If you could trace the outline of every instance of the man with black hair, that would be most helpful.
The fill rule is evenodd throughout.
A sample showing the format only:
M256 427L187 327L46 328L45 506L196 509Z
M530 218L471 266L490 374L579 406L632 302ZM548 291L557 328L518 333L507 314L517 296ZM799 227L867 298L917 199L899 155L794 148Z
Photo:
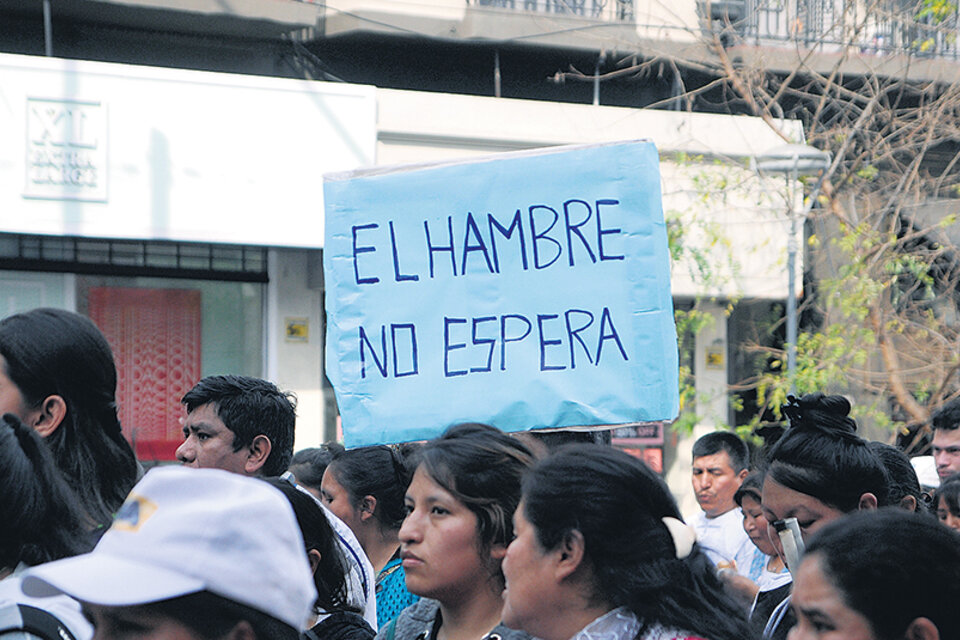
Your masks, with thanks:
M697 535L698 543L718 567L732 569L741 575L749 577L758 551L745 532L742 524L743 516L734 499L734 495L749 472L749 450L746 444L732 432L716 431L703 436L696 441L693 448L692 483L701 511L692 523Z
M183 465L201 468L216 468L249 476L278 476L286 471L293 455L296 414L294 397L289 393L281 392L273 383L253 377L226 375L207 377L199 381L181 400L188 412L183 424L184 441L176 450L176 457Z
M184 441L176 451L176 457L184 466L218 469L252 477L275 477L285 473L293 457L295 422L295 400L291 394L282 392L273 383L253 377L224 375L206 377L198 382L182 399L188 413L183 425ZM351 604L362 611L365 618L376 631L376 614L373 568L351 530L319 501L336 533L350 568L349 596Z
M932 428L933 432L932 451L938 475L941 481L945 480L960 471L960 398L955 398L941 407L932 418Z

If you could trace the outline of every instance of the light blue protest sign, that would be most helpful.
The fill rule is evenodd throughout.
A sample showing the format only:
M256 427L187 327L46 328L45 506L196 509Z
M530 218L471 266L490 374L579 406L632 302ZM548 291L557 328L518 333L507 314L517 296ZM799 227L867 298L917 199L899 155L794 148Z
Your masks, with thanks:
M678 356L670 285L667 237L662 213L658 154L652 142L642 141L497 155L463 162L326 176L324 190L326 234L324 252L327 318L326 369L337 395L347 447L432 438L457 421L487 422L506 431L673 420L678 412Z

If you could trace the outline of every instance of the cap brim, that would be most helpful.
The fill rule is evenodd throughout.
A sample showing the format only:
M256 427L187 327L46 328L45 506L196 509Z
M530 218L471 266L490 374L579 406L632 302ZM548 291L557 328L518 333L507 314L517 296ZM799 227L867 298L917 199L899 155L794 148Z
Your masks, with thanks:
M45 597L64 594L81 601L104 606L129 606L169 599L204 590L206 586L203 581L183 575L168 569L102 553L90 553L33 567L26 572L22 580L21 589L27 595L33 597Z

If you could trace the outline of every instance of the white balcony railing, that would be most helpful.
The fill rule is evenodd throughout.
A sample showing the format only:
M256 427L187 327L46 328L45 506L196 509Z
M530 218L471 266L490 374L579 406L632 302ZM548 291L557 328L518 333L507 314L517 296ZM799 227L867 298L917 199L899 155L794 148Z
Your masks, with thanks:
M630 21L634 17L633 0L468 0L468 4L528 12L572 16L608 21Z
M827 51L853 47L862 53L880 56L901 53L924 57L942 57L955 59L960 57L960 22L956 4L944 4L935 11L928 8L938 6L927 2L910 0L791 0L698 0L700 13L711 29L718 31L731 44L736 41L764 46L799 42L805 46Z

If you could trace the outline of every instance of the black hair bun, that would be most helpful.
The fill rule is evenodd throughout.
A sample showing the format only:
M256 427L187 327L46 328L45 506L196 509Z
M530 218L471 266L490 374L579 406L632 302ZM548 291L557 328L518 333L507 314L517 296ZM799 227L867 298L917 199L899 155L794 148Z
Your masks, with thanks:
M834 435L855 435L857 428L857 424L849 415L851 408L850 402L842 395L825 395L819 391L799 397L788 396L788 402L782 408L783 414L788 418L791 429L817 430Z

